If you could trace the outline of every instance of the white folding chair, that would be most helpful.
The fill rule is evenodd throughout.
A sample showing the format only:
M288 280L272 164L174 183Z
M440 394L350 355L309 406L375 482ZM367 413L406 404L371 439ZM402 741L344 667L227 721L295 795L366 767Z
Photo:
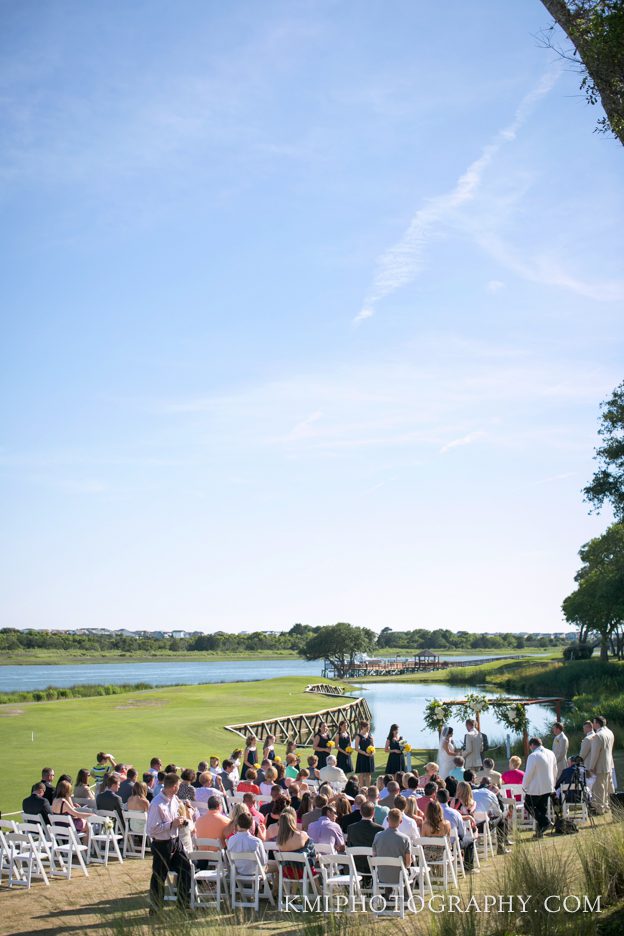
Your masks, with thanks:
M144 860L148 843L147 828L147 812L128 810L124 815L125 826L122 845L124 858L128 858L137 857Z
M411 891L408 872L402 859L397 857L370 857L369 862L373 879L373 893L370 906L375 908L375 916L397 916L402 919L405 915L405 905L406 897L411 897ZM398 879L394 882L389 883L382 879L388 876L384 871L391 871L392 876ZM394 905L393 909L388 909L389 903ZM385 904L381 904L381 900L385 901Z
M417 884L419 896L424 900L425 896L425 890L428 890L429 894L433 896L433 889L429 867L425 858L424 851L419 843L413 843L411 846L412 862L408 872L412 894Z
M24 886L30 890L33 875L42 879L45 885L49 885L49 881L39 854L38 848L31 834L27 832L8 832L5 836L8 847L11 852L11 859L9 875L9 887L16 885Z
M444 837L427 837L421 836L419 844L423 849L428 848L435 849L435 853L438 857L426 856L426 862L430 870L438 869L441 873L442 885L445 891L449 889L449 878L455 888L458 888L458 881L450 843L448 838ZM432 885L440 884L440 876L436 875L432 875L431 880Z
M487 813L482 811L476 811L473 816L474 821L481 827L480 833L475 843L475 853L481 849L480 857L486 862L490 856L494 854L492 836L489 818Z
M334 847L330 844L315 843L314 848L316 855L332 855L336 854Z
M39 825L42 829L46 838L49 842L49 825L46 823L41 814L29 814L22 811L22 823L26 823L30 825Z
M223 850L220 848L216 851L211 851L196 849L188 853L191 864L191 889L190 904L191 910L214 905L218 911L221 907L222 891L227 895L227 864ZM199 870L197 866L199 861L207 863L208 867Z
M254 852L228 852L228 857L230 864L231 909L242 908L253 908L258 912L260 899L268 899L273 906L274 901L265 868L261 864L258 854ZM242 870L240 866L244 862L245 869L249 862L255 863L255 868L251 873Z
M274 855L278 868L278 910L283 912L286 898L300 891L303 899L319 896L316 880L312 874L307 855L300 852L287 852L275 851Z
M52 853L55 870L52 872L54 876L71 878L74 857L76 859L85 876L89 876L85 861L88 856L88 846L82 843L79 839L73 824L53 822L50 828L52 844ZM64 819L68 817L52 817ZM58 862L59 868L55 867Z
M18 831L30 835L41 861L46 864L51 874L54 869L54 865L52 853L52 843L46 834L44 824L23 822L18 824Z
M332 855L322 854L318 855L318 863L321 874L323 889L323 896L331 899L335 890L347 890L348 900L346 907L353 912L355 907L355 900L361 897L361 887L362 875L357 872L353 857L350 853Z
M372 847L358 846L347 846L346 853L350 855L355 859L360 858L366 859L366 864L369 871L359 871L363 879L360 883L360 889L363 894L372 895L372 873L368 859L373 857L373 852ZM364 880L370 876L370 884L365 885ZM355 862L357 871L358 864L359 863ZM360 861L360 866L363 864Z
M123 836L125 824L118 814L115 810L97 810L97 816L107 818L112 820L115 834L119 836L123 839Z
M100 814L95 814L87 819L90 827L89 846L89 861L108 865L111 849L119 863L124 863L120 848L120 844L123 840L123 836L116 831L116 826L111 816L104 816Z
M500 789L501 794L506 804L512 807L512 827L514 832L518 829L533 829L533 819L528 813L525 806L525 794L521 784L503 784Z
M589 818L588 805L582 789L578 785L572 784L562 784L560 788L562 812L563 818L568 819L572 819L584 823L589 823Z

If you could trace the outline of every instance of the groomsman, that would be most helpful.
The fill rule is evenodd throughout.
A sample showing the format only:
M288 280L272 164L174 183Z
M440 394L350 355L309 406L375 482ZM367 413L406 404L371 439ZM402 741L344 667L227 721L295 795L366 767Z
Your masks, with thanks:
M552 750L556 758L557 772L557 778L566 769L567 765L569 742L567 737L564 732L563 724L560 722L556 722L553 726L553 741Z
M583 728L584 736L581 742L580 751L580 756L583 760L583 763L586 767L589 760L592 740L595 734L592 721L588 720L583 723Z
M463 744L463 753L465 764L465 769L477 770L481 768L482 764L483 736L476 728L474 720L470 719L465 721L466 731Z
M613 756L614 734L606 726L606 719L602 716L596 716L593 721L593 726L595 734L591 740L590 761L586 764L589 776L594 778L592 789L592 804L597 813L603 813L610 809L610 796L613 791L613 782L612 777L614 765Z

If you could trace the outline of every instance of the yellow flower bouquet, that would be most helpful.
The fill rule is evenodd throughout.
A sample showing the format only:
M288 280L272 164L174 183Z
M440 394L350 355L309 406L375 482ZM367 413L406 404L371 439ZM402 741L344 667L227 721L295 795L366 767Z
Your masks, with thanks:
M327 742L327 747L331 749L331 748L335 747L335 742L331 740Z
M409 743L405 743L403 747L403 751L406 753L410 753L412 751L412 747Z
M374 746L370 746L366 749L366 753L371 756L375 753L375 749Z
M258 762L257 761L254 765L254 767L257 771L258 770L261 768L261 764Z
M275 756L274 761L275 764L281 764L281 757L277 756Z
M351 755L353 752L353 748L350 746L348 746L345 750L347 755Z

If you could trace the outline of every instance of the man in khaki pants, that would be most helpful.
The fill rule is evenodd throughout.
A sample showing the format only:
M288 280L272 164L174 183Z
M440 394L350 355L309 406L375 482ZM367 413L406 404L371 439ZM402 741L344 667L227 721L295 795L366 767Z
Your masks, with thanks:
M592 803L596 813L603 813L610 809L610 796L613 791L612 773L614 765L613 756L614 735L606 726L606 719L602 716L597 716L592 720L595 734L591 741L589 760L587 766L588 772L594 779L592 790Z

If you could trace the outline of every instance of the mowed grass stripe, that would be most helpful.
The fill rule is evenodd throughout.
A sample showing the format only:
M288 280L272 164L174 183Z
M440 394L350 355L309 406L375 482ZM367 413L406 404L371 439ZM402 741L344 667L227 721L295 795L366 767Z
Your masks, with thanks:
M235 746L244 746L236 734L222 730L225 725L335 707L341 700L303 692L310 677L290 677L262 680L262 665L259 661L257 682L228 683L161 688L112 696L30 703L0 705L0 744L11 774L11 782L4 783L0 792L0 810L4 813L18 810L44 765L53 767L58 775L65 772L74 778L79 767L93 767L98 750L110 751L121 762L135 765L140 772L148 768L151 756L159 755L164 761L192 767L214 753L222 758L228 756Z

